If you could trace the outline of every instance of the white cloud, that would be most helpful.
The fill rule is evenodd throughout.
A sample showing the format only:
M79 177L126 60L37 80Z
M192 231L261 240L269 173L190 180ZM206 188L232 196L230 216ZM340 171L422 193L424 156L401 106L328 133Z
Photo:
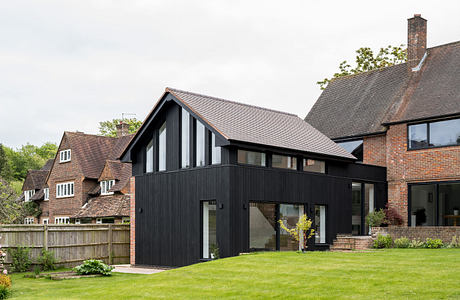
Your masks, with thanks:
M457 16L460 6L457 2L445 3L441 6L433 1L388 1L384 3L365 1L316 1L168 1L0 1L0 142L14 147L28 142L39 144L46 141L58 142L64 130L97 132L98 122L120 116L122 112L133 112L142 120L167 86L179 88L295 113L304 117L321 92L315 82L332 74L343 59L352 60L356 49L363 46L376 47L406 43L406 19L419 12L428 20L428 47L457 40L460 20Z

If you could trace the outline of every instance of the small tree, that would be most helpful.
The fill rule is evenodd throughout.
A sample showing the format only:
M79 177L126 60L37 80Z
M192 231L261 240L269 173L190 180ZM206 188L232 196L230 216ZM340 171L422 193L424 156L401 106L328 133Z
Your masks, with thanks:
M142 121L138 120L135 118L132 118L128 119L115 119L99 122L99 133L105 136L115 137L117 136L117 132L116 125L120 123L121 122L123 122L129 125L129 133L131 134L136 132L142 124Z
M292 238L299 242L300 244L302 237L303 239L303 249L307 249L307 243L309 239L313 236L315 231L312 227L312 220L308 218L306 214L303 214L299 219L294 228L290 229L284 224L283 220L279 220L280 227L290 234Z

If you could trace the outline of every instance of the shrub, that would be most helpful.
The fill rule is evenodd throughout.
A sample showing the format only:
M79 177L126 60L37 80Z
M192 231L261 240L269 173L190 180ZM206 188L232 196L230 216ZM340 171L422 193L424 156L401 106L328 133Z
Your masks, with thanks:
M386 205L385 212L386 218L385 216L386 222L386 224L391 225L402 225L403 223L403 219L396 209L394 207L390 207L388 203Z
M74 272L75 270L79 275L100 274L107 276L111 275L111 271L115 268L114 267L106 265L106 264L99 260L90 259L85 261L80 265L74 268Z
M3 286L7 288L11 287L11 280L10 276L4 274L0 274L0 286Z
M402 238L396 239L394 241L394 247L397 248L408 248L410 245L410 241L409 239L405 237L400 237Z
M312 227L312 223L313 224L312 220L308 218L306 214L301 215L299 219L294 228L290 229L284 224L283 220L279 220L278 222L281 228L290 234L292 238L298 242L300 242L302 237L303 237L303 249L307 249L307 245L308 241L311 237L315 235L315 231Z
M424 247L427 248L434 249L443 247L443 243L442 240L438 239L435 239L427 238L424 244Z
M22 247L20 246L16 248L10 248L9 247L8 252L12 259L12 263L11 267L13 272L25 272L29 270L30 268L31 263L30 256L30 249L27 247Z
M220 251L217 245L216 244L212 244L210 247L211 253L211 257L214 259L219 259L220 257Z
M374 242L374 243L373 247L378 249L379 248L391 248L393 243L391 236L387 235L381 235L379 234Z
M386 217L385 213L383 209L379 209L381 210L370 212L366 217L366 222L367 226L376 227L381 225L385 223L385 219Z
M446 247L449 248L460 248L460 238L456 237L458 236L454 236L453 235L452 240Z
M409 244L409 248L423 248L424 246L424 242L421 241L417 239L413 239L415 240L411 240Z
M8 288L4 286L0 285L0 300L2 299L6 299L9 295L10 292Z
M42 266L42 270L45 271L55 270L56 269L55 262L56 264L56 260L52 251L48 251L44 249L42 249L42 253L41 256L38 257L38 261Z

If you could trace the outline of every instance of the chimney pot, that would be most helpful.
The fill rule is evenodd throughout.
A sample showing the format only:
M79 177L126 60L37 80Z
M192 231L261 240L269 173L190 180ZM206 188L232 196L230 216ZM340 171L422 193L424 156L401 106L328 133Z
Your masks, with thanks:
M408 19L408 31L407 54L407 61L408 71L412 73L412 68L414 68L419 64L423 57L426 51L427 29L427 21L421 17L421 14L414 14L413 18Z
M122 121L120 123L116 125L117 132L117 136L118 138L120 137L129 135L129 124L126 123Z

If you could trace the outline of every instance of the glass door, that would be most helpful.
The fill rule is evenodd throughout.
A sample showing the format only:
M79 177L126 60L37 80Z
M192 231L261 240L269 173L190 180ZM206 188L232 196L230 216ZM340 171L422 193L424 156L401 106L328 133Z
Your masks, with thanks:
M212 258L212 248L217 247L216 232L216 201L203 201L202 204L202 226L203 242L202 246L203 250L202 257L206 259Z
M362 199L362 184L360 183L352 183L352 235L361 235L362 233Z

